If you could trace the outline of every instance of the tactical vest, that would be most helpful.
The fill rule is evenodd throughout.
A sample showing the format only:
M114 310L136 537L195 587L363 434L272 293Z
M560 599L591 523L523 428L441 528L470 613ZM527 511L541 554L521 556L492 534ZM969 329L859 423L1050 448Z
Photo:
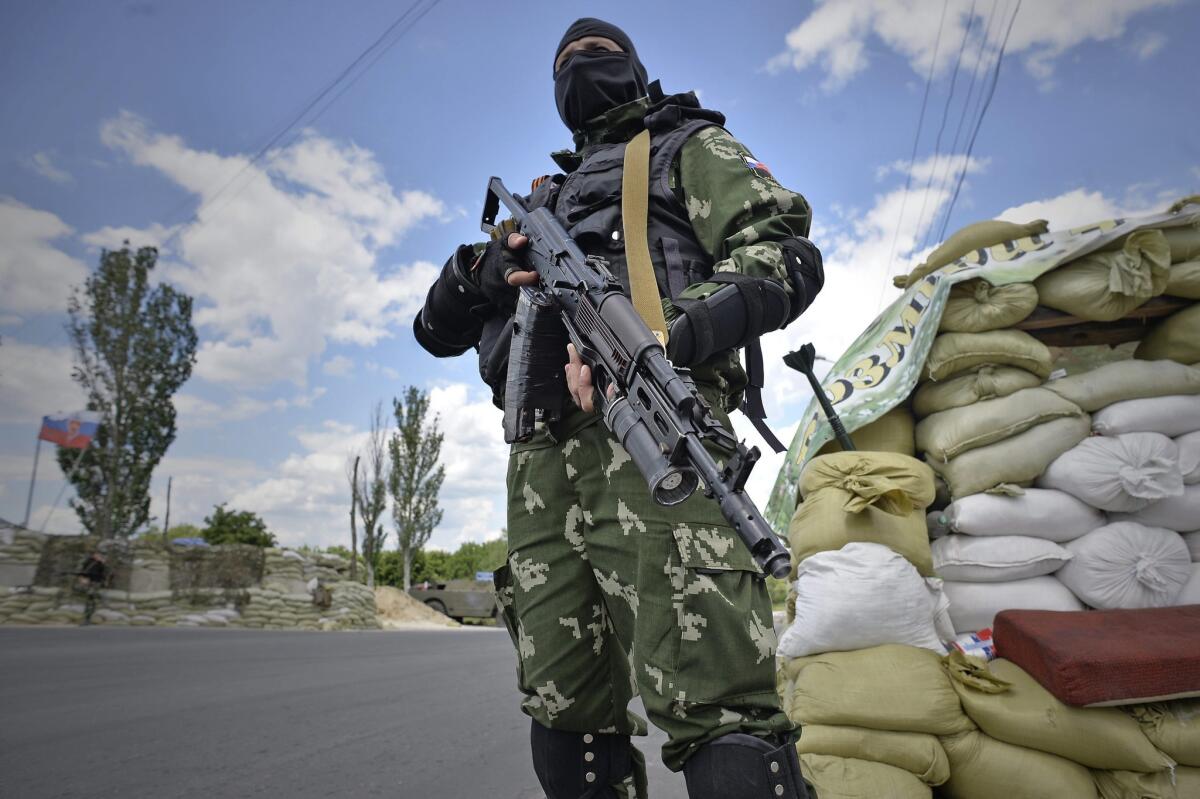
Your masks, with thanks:
M702 282L712 274L713 258L697 241L685 204L671 186L672 170L687 139L703 128L724 123L724 115L700 107L693 94L670 96L654 104L643 120L651 135L649 190L648 243L660 295L673 299L690 284ZM621 212L621 196L624 155L627 141L594 145L585 150L581 162L564 178L543 181L526 199L529 207L548 207L589 258L599 259L620 282L626 294L630 294ZM495 401L502 406L512 319L486 322L480 344L480 374L493 390Z

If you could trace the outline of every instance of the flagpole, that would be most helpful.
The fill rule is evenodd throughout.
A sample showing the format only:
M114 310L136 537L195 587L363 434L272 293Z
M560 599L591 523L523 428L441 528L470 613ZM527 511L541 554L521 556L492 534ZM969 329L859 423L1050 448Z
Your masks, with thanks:
M38 532L43 533L47 526L49 521L56 509L58 504L68 485L70 485L71 479L78 468L88 447L80 448L79 454L65 478L64 482L57 495Z
M21 526L27 528L29 522L39 459L40 455L41 437L40 429L36 440L35 455L31 477L30 485L27 497L27 503L24 516L24 520Z

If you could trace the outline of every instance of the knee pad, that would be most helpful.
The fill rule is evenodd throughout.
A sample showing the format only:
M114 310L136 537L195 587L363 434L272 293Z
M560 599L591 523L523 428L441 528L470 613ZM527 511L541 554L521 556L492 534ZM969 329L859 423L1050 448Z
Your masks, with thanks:
M793 744L786 741L780 744L743 733L731 733L717 738L701 746L685 763L683 769L690 799L815 799L815 795L802 777L798 755Z
M531 726L531 747L535 772L548 799L609 799L615 796L610 786L631 774L633 767L630 737L626 735L572 732L550 729L533 720Z

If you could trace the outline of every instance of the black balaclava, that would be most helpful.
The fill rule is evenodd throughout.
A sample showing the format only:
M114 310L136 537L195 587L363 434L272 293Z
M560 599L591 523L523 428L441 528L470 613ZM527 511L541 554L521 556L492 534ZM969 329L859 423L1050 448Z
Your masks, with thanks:
M647 95L647 74L629 37L619 27L595 18L580 18L568 28L555 51L555 61L568 43L586 36L600 36L608 38L619 44L624 52L582 51L575 52L554 76L556 105L562 121L573 132L583 129L585 122L607 111Z

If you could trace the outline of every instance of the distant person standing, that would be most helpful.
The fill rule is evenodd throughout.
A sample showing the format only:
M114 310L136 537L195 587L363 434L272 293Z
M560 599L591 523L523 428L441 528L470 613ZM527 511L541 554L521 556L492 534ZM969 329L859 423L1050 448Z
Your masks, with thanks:
M99 593L106 583L109 575L109 571L104 554L98 551L93 551L76 574L77 578L75 591L85 596L84 616L81 626L90 625L96 606Z

